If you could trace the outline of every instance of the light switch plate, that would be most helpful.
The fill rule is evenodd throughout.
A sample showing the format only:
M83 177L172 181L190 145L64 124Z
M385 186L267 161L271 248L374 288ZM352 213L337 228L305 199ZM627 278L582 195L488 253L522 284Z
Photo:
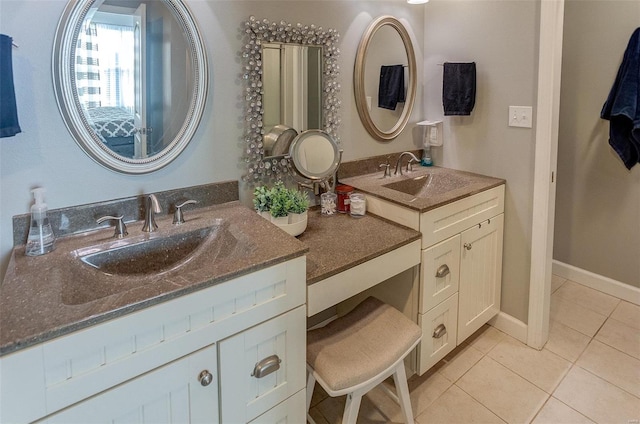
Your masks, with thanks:
M508 126L515 127L532 128L532 106L509 106L509 111Z

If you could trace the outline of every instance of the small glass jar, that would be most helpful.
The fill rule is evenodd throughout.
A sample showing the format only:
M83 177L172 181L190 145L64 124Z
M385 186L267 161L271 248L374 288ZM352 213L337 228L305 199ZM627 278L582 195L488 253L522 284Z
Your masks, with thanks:
M354 188L350 186L346 185L339 185L336 187L337 201L337 209L339 213L349 213L350 208L349 207L350 202L349 195L353 192Z
M321 216L331 216L336 214L337 210L337 195L331 192L321 193Z
M366 213L366 199L364 193L351 193L349 196L350 205L349 203L350 212L350 216L356 218L363 217Z

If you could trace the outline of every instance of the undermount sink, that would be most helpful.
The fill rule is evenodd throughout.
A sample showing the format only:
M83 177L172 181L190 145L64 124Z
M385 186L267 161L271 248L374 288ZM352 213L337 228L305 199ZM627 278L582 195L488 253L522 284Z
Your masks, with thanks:
M118 275L157 274L172 268L189 258L204 242L214 231L214 227L207 227L168 237L156 238L85 255L79 255L80 260L84 263L97 269L107 274Z
M63 282L62 301L68 305L81 305L110 295L122 293L153 284L171 284L162 281L163 277L177 276L194 270L212 266L218 260L236 253L240 254L251 247L240 241L229 231L229 223L222 219L216 219L212 225L166 234L160 232L111 241L98 245L81 248L71 252L70 277ZM104 276L98 279L93 275L97 270Z
M417 177L404 179L383 185L382 187L388 188L397 191L416 197L426 197L444 193L468 185L470 180L461 176L443 173L433 174L430 173L421 175Z

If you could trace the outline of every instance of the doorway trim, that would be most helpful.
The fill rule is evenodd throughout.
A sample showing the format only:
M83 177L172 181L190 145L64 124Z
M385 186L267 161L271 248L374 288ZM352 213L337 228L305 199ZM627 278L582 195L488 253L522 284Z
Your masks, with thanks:
M535 145L531 262L527 335L527 345L540 350L548 340L550 305L556 185L557 155L563 33L564 9L564 0L541 0L540 5L540 17L539 40L537 111Z

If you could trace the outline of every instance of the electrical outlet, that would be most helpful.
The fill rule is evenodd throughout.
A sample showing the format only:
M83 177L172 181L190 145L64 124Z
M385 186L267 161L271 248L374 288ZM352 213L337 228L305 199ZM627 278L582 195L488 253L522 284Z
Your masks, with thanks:
M509 111L508 126L515 127L532 128L532 107L528 106L509 106Z

